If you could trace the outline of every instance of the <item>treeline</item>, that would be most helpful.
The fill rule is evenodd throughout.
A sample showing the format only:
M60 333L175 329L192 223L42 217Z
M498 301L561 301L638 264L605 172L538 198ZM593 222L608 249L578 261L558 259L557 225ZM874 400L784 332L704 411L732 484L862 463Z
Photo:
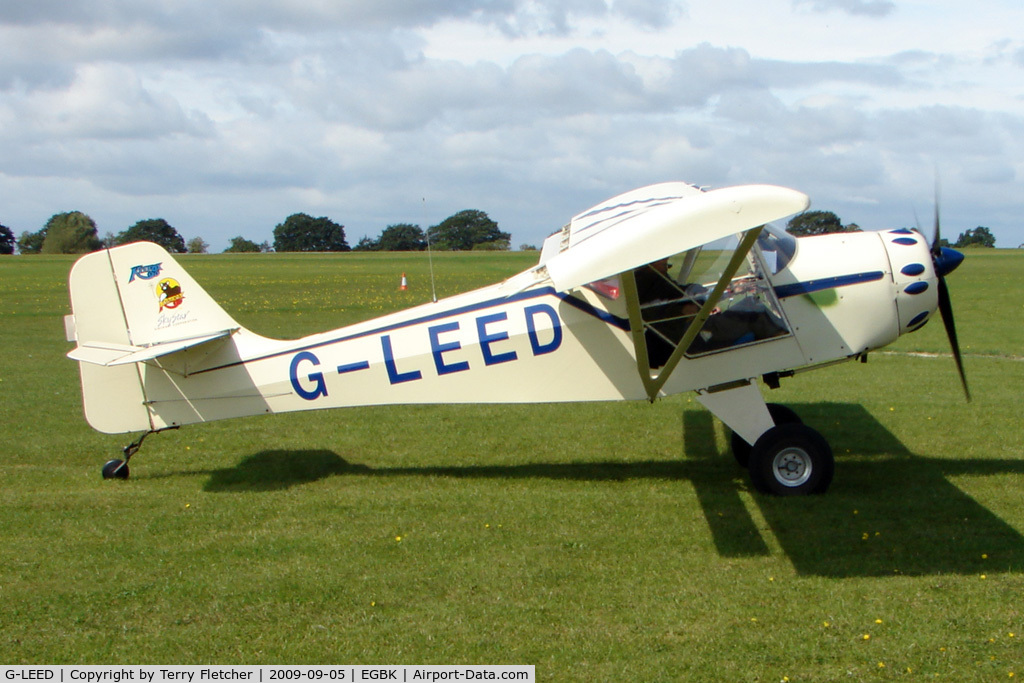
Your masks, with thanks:
M17 239L9 228L0 224L0 254L13 254L16 247L20 254L77 254L138 241L154 242L173 253L207 253L210 245L200 237L185 240L177 229L161 218L142 220L118 234L110 232L100 239L94 219L79 211L54 214L38 232L24 232ZM353 248L357 251L413 251L425 249L429 243L432 249L445 251L484 250L509 250L511 237L482 211L466 209L423 231L418 225L406 224L389 225L376 239L365 236ZM344 227L326 217L312 217L302 212L290 216L273 229L273 242L258 243L240 236L232 238L226 252L345 252L353 250L347 241Z
M511 237L481 210L463 210L424 231L419 225L404 223L389 225L375 239L364 235L353 248L346 241L345 227L326 217L315 218L303 213L293 214L273 229L273 242L257 243L241 236L232 238L226 252L269 252L420 251L430 247L438 251L509 250ZM152 241L174 253L208 253L209 245L200 237L185 240L176 229L161 218L142 220L118 234L109 233L100 239L95 222L83 212L74 211L54 215L39 232L24 232L17 239L9 228L0 224L0 254L13 254L16 246L21 254L50 253L83 253L137 241ZM830 211L807 211L794 217L787 223L787 230L797 237L860 231L860 227L854 223L844 225L838 216ZM966 247L995 247L996 240L988 227L979 226L961 233L955 243L941 238L939 246ZM520 250L535 249L533 245L521 245Z
M844 225L839 217L831 211L807 211L791 218L787 225L787 231L797 237L839 233L858 232L862 229L855 223ZM995 247L995 238L988 227L979 226L961 233L956 241L951 244L946 238L940 238L939 246L960 248L971 247Z

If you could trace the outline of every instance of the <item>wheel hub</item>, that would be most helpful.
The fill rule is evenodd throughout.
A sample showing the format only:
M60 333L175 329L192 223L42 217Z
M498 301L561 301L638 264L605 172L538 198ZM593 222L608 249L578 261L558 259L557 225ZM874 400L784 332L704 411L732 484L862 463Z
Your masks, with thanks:
M773 460L773 472L777 481L786 487L796 487L807 482L811 475L813 467L810 455L803 448L792 447L781 450Z

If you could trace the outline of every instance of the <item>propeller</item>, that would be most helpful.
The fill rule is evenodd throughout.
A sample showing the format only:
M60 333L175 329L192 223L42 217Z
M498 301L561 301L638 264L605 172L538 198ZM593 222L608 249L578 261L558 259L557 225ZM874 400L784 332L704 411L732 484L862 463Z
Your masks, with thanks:
M934 230L931 246L931 251L938 282L937 292L938 296L938 308L946 331L966 399L969 403L971 397L963 365L961 352L958 340L949 292L945 280L945 276L954 271L964 259L963 254L953 249L940 246L940 214L938 192L938 183L936 183L936 192Z

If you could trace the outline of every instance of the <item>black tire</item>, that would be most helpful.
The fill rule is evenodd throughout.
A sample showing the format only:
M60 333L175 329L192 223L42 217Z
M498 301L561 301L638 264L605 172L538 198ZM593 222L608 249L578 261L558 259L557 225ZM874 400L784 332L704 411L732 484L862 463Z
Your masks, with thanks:
M128 479L129 475L129 468L127 463L119 459L114 459L107 462L102 469L102 475L104 479Z
M802 424L801 418L791 409L785 405L773 403L768 403L767 407L775 425L796 423L797 424ZM744 439L734 432L731 432L731 449L736 460L739 465L744 468L748 468L752 445L747 443Z
M760 437L751 450L749 469L752 484L758 491L782 496L818 494L827 491L834 474L834 458L829 444L819 432L805 425L798 423L788 423L775 426Z

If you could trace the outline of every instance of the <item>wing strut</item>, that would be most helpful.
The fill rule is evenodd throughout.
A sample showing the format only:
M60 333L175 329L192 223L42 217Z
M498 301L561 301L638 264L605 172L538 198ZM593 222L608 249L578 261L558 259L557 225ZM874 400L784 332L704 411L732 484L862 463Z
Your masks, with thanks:
M763 228L761 226L744 232L743 237L721 277L690 324L671 355L662 368L655 373L651 371L645 336L647 326L642 317L639 298L634 277L631 271L620 279L627 307L632 339L634 346L638 372L645 388L649 400L653 402L672 374L688 349L723 296L729 284L743 264L746 257L755 244Z

